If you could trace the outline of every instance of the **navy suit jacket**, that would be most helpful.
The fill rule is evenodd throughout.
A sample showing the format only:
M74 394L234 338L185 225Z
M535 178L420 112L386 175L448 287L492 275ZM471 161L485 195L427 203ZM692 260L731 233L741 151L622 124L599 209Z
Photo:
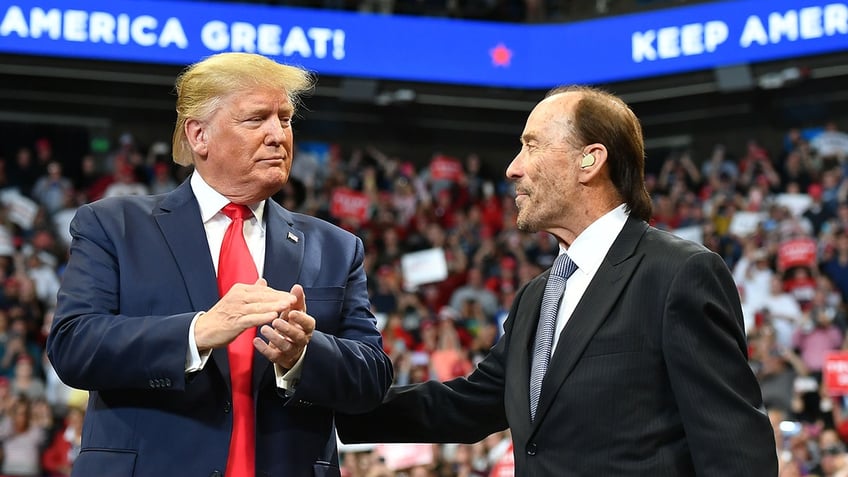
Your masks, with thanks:
M189 325L196 312L209 309L219 300L216 276L199 210L188 180L173 192L157 196L106 199L80 207L71 225L72 245L47 346L48 355L60 378L71 386L91 391L83 432L82 449L72 473L79 477L167 476L221 476L226 466L232 422L230 382L226 349L215 349L202 371L185 375ZM288 290L297 282L304 287L308 313L316 319L316 328L304 358L301 379L289 396L275 386L273 365L259 353L255 353L253 381L256 416L256 476L339 476L334 424L334 411L361 412L377 405L392 381L392 364L384 352L367 296L363 244L357 237L317 218L289 212L270 199L266 203L266 249L264 277L273 289Z
M548 271L530 281L517 294L505 325L505 334L469 378L393 388L380 408L362 415L337 417L342 442L473 442L509 426L513 438L516 475L536 477L634 476L671 477L703 476L776 477L777 461L772 428L763 410L759 386L749 366L739 296L729 271L720 257L697 244L657 230L631 216L611 248L563 330L543 382L536 418L531 422L529 407L529 381L534 339Z

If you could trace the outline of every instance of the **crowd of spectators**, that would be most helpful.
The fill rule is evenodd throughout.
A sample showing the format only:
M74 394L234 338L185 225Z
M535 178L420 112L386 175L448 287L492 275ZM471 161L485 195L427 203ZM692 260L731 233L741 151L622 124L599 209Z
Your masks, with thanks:
M671 151L658 170L647 172L647 183L655 205L652 225L702 243L723 257L734 275L742 300L752 368L760 381L767 409L773 420L783 475L848 476L848 403L840 390L828 390L824 369L829 352L848 349L848 174L848 136L833 122L817 130L788 130L784 144L761 144L752 139L743 150L729 150L718 144L710 157L693 157L689 151ZM383 333L385 350L394 360L397 384L467 375L495 342L515 293L523 283L549 267L559 251L556 242L545 233L527 234L516 230L514 198L502 172L474 153L461 158L435 151L429 163L414 164L371 147L347 148L329 143L298 143L290 182L274 199L291 209L322 217L357 234L365 242L365 262L373 309ZM78 206L106 196L168 192L177 186L191 171L171 164L169 147L162 142L141 146L126 132L108 153L63 158L52 149L50 137L20 146L14 156L0 159L0 439L2 450L1 476L65 476L78 450L87 394L61 384L43 353L70 240L68 224ZM342 446L342 469L345 477L420 476L488 476L512 454L507 430L474 445L407 445Z

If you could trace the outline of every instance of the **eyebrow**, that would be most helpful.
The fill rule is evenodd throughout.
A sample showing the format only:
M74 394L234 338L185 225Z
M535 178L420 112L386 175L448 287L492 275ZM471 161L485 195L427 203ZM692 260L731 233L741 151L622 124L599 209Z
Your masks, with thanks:
M530 133L525 133L519 136L519 141L523 144L529 142L533 140L538 140L538 135L532 132L528 132Z
M271 114L274 108L264 104L252 104L254 105L249 105L242 109L241 114L248 115L262 115ZM292 114L295 109L292 105L288 105L280 107L278 112L282 114Z

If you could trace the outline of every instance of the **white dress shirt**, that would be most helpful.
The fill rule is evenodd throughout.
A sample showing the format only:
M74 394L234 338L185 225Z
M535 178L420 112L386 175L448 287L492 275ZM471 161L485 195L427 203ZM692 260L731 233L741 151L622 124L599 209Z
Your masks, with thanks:
M198 203L206 234L212 260L217 274L219 257L224 235L231 221L221 210L225 206L230 203L228 199L210 187L197 172L193 172L191 180L191 186ZM244 237L256 267L258 276L262 277L264 269L265 245L265 225L263 219L265 200L247 206L253 211L253 217L244 222Z
M560 253L568 253L569 258L579 267L568 280L563 299L560 303L551 353L555 350L561 333L611 247L625 225L628 215L625 209L625 204L621 204L594 222L581 233L576 238L567 250L561 247Z
M189 181L199 206L211 257L217 275L220 251L225 233L232 220L220 211L225 206L231 201L216 191L195 171ZM256 267L258 276L263 276L266 239L266 230L263 218L265 207L265 200L248 205L254 216L244 222L244 237ZM198 371L204 367L212 351L207 352L202 355L198 351L194 334L195 325L202 311L194 317L189 330L189 355L186 362L186 372ZM299 378L302 361L302 355L293 368L287 371L275 365L275 371L278 386L288 390L293 389L293 383Z

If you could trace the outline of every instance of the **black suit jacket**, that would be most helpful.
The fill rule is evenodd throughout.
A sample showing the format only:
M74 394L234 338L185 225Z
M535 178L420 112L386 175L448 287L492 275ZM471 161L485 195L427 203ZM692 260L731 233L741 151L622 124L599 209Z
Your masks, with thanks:
M529 374L535 332L548 271L532 280L518 292L505 325L505 334L469 378L393 388L381 407L371 413L338 417L340 436L344 442L475 442L493 432L510 427L514 444L516 476L601 476L777 476L777 461L772 428L763 410L759 386L747 362L747 349L738 293L728 269L719 256L692 242L686 241L630 218L608 253L562 333L543 384L536 420L531 423L529 408Z

